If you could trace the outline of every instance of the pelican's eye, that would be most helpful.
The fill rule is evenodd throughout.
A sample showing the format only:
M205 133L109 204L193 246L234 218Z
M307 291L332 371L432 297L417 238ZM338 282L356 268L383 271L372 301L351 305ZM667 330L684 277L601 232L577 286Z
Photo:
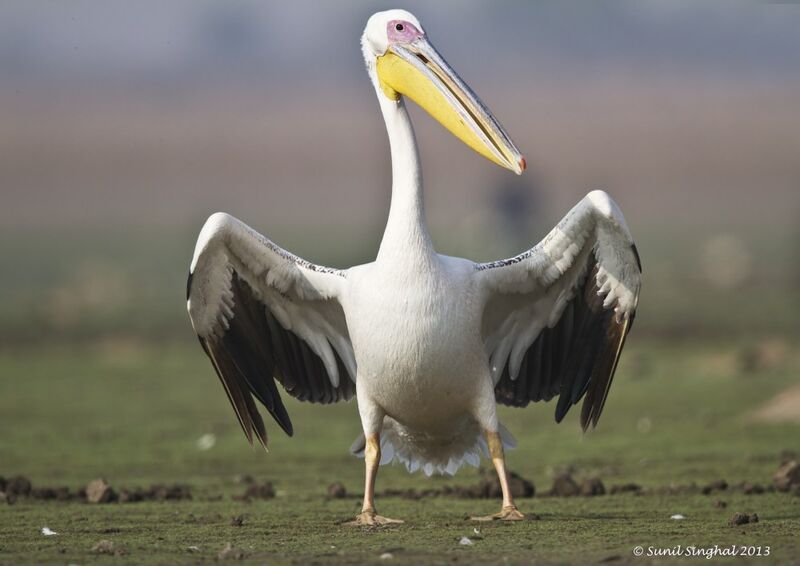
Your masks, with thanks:
M386 31L388 39L390 43L410 43L422 36L422 32L418 30L414 24L410 22L402 20L392 20L387 23Z

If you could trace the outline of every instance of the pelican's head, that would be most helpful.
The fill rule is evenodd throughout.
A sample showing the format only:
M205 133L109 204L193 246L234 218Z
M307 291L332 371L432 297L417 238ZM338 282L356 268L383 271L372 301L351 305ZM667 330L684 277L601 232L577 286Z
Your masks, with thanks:
M368 21L362 39L362 47L366 63L379 95L398 102L402 95L411 98L460 140L488 159L518 174L526 168L525 161L504 130L477 96L461 79L432 46L417 18L405 10L390 10L374 14Z

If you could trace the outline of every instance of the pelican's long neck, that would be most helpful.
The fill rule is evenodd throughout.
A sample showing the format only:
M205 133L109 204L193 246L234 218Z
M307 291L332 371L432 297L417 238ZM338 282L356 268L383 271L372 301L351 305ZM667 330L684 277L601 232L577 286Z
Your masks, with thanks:
M390 100L379 90L378 95L390 142L393 183L389 216L378 254L378 260L403 261L425 260L434 254L433 246L427 229L422 190L422 179L416 142L410 118L402 98L397 101Z

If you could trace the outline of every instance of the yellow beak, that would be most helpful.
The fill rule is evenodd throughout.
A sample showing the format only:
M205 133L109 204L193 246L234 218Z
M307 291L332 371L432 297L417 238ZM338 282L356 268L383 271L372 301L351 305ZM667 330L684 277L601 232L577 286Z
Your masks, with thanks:
M423 36L410 43L391 45L385 54L377 58L377 73L383 93L392 100L398 100L401 94L411 98L454 135L477 152L493 162L518 174L522 173L526 166L525 161L508 136L483 103L442 58L428 41Z

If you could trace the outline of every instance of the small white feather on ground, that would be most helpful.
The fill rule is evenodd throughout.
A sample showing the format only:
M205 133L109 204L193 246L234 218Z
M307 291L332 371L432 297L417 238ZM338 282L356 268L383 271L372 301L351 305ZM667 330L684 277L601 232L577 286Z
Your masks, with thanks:
M207 451L214 447L216 443L216 435L208 433L203 435L197 439L196 444L197 448L202 451Z

